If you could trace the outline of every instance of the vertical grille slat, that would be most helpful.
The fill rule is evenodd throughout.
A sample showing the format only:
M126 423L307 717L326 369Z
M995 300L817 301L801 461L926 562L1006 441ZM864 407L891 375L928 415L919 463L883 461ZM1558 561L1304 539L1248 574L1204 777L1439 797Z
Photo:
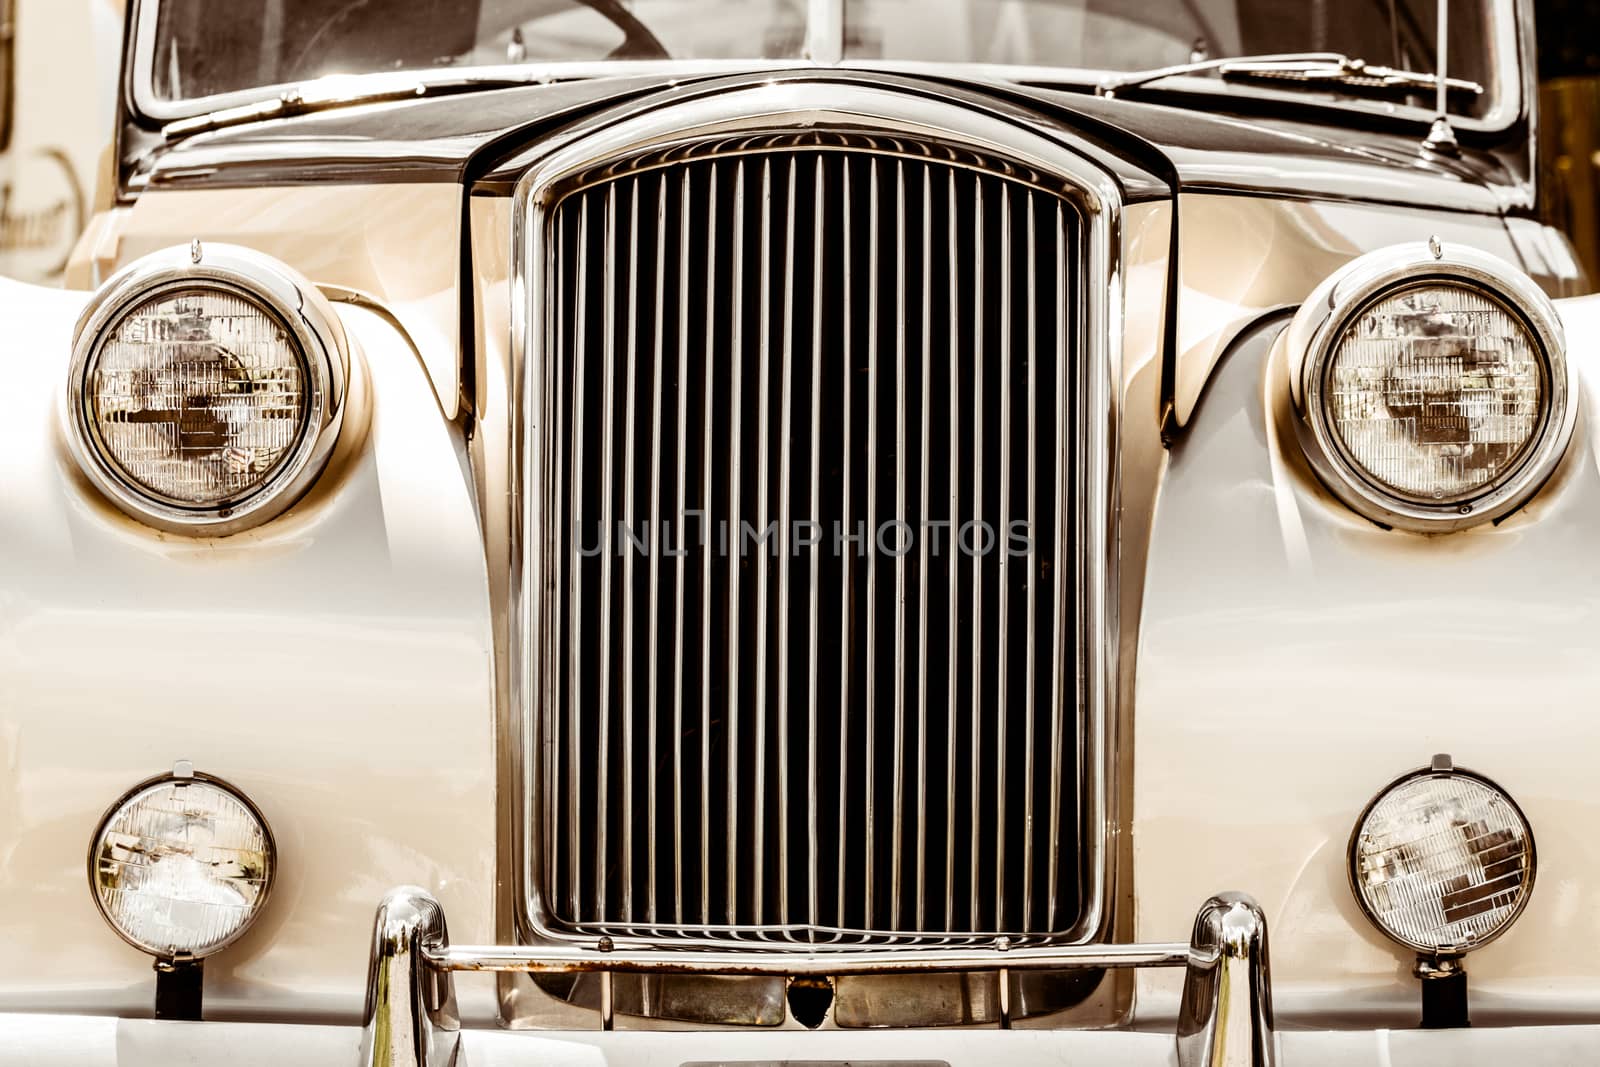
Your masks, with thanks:
M878 157L868 157L868 193L869 213L867 221L868 261L866 368L866 455L878 457L879 361L880 352L879 305L882 278L880 252L882 234L880 210L881 186L878 177ZM877 818L877 714L862 716L864 739L864 880L865 928L874 928L876 920ZM862 643L865 661L865 700L874 708L878 699L877 656L877 618L878 556L869 546L864 557L865 639ZM878 461L865 464L865 532L869 539L878 528Z
M819 777L820 655L820 599L822 582L819 564L812 560L808 567L808 730L807 795L808 835L808 924L815 928L820 920L820 886L819 811L821 782ZM815 295L823 292L824 264L828 249L825 209L824 158L819 155L815 162L811 293L812 298L810 465L809 513L813 518L821 513L821 393L822 387L824 302Z
M711 877L712 750L713 698L711 667L712 662L714 541L708 530L703 530L701 667L702 721L701 725L700 896L700 923L709 925L712 906ZM717 341L715 330L706 327L704 359L704 402L701 412L703 431L702 455L703 475L699 505L704 510L713 498L715 421L715 352ZM705 177L708 186L705 207L707 234L704 246L707 267L718 251L718 230L714 208L718 201L718 173L714 165ZM705 323L714 323L717 315L716 287L706 285ZM686 204L683 209L687 215L692 211Z
M726 731L727 735L727 841L726 915L729 926L738 926L739 847L741 758L739 749L740 707L740 666L743 638L740 617L740 592L742 565L738 548L742 502L741 444L744 431L743 388L745 292L737 285L732 295L732 336L729 348L730 403L728 432L729 452L727 520L732 527L733 556L726 570L728 586L728 621L726 635L727 675ZM743 279L745 274L745 213L746 176L743 156L734 162L733 234L733 279Z
M946 820L945 929L953 929L956 921L957 778L960 693L958 667L960 605L959 556L955 543L961 514L960 473L951 466L947 468L949 505L948 518L952 544L947 553L949 564L945 578L948 591L946 681L947 735ZM956 453L962 427L960 393L955 384L960 379L959 348L953 341L961 335L960 297L961 285L959 189L954 168L948 174L946 228L948 235L948 275L947 388L949 403L949 428L952 454Z
M892 680L894 711L892 770L892 839L891 856L890 929L901 929L901 902L904 826L906 640L906 554L897 554L894 563L894 671ZM906 328L895 330L895 522L906 523L906 420ZM906 323L906 192L903 160L895 163L896 200L895 321Z
M1005 673L1009 671L1010 593L1008 556L1003 552L998 556L997 666L1002 675L995 691L997 729L995 769L996 795L995 925L998 929L1006 929L1006 859L1008 799L1007 791L1009 752L1007 743L1010 688ZM999 536L1003 538L1009 529L1011 489L1011 332L1012 326L1011 201L1009 188L999 190L1000 234L998 298L1000 317L997 360L999 383L999 451L998 468Z
M814 944L896 939L1051 939L1074 925L1082 903L1079 596L1082 579L1075 443L1081 435L1076 277L1083 219L1046 179L1008 164L916 147L800 139L716 144L579 177L549 208L552 386L553 482L545 487L553 550L544 581L563 632L540 669L547 693L544 897L563 929L668 939ZM1012 554L1012 522L1024 522L1032 552Z
M621 801L619 824L620 846L616 855L622 914L633 916L634 852L633 846L635 775L634 745L635 733L635 692L634 647L628 642L634 627L636 553L627 549L627 538L623 538L624 550L620 554L622 584L619 639L621 711L619 715L622 744L620 783ZM635 484L638 455L634 442L638 424L636 414L639 313L640 192L636 186L629 197L627 317L622 325L626 338L622 421L615 427L622 440L622 498L615 514L630 538L637 530Z
M777 700L778 841L777 848L779 924L786 925L790 922L790 810L789 743L790 655L790 571L793 552L789 535L793 519L791 505L793 490L792 468L794 329L794 273L797 262L796 231L797 159L790 157L785 211L782 358L780 378L780 418L778 460L778 622L775 635L777 650Z
M594 919L600 919L609 913L607 906L611 857L607 845L610 816L610 749L612 660L611 655L612 615L612 554L603 550L597 556L600 573L599 691L595 707L599 720L597 755L597 785L593 818L596 836L593 858L595 878ZM619 242L617 212L617 186L608 186L606 200L603 300L603 403L600 415L603 438L600 525L601 538L616 528L614 489L616 420L615 413L617 290L615 274ZM578 708L577 713L583 715L587 708Z
M549 750L541 764L553 796L573 798L577 794L576 784L559 756L565 737L574 728L567 715L554 715L549 724L551 734ZM554 275L557 314L564 316L573 290L569 282L569 266L575 261L568 235L576 222L570 212L561 219L556 229L550 260ZM547 844L549 862L553 870L560 871L571 853L569 843L563 839L557 804L549 804L544 813L544 839ZM566 451L568 414L557 404L557 423L555 431L553 470L564 471ZM567 523L559 520L567 514L558 504L554 512L558 516L549 537L555 559L565 557ZM559 387L561 369L569 364L568 353L558 348L555 363L544 375L547 390ZM560 652L552 644L544 647L544 670L549 674L559 673L553 660ZM562 337L568 334L563 321Z
M584 767L582 695L583 608L582 567L569 564L569 590L570 632L568 642L570 653L566 683L570 698L565 724L569 740L567 767L571 784L567 794L568 848L564 872L570 884L569 913L575 919L582 915L581 827L585 824L579 813L585 797L582 779ZM587 375L588 303L588 248L590 221L589 197L581 197L578 243L573 252L576 306L571 351L563 347L558 354L572 367L572 401L569 422L574 426L583 418ZM574 518L581 513L580 491L584 483L584 443L582 434L571 433L571 466L568 472L568 510L563 513L563 528L572 534L575 550L581 533Z
M1055 278L1056 292L1056 335L1055 446L1057 455L1065 456L1068 438L1067 365L1067 280L1065 249L1058 244ZM1058 911L1062 786L1062 765L1052 761L1050 773L1050 856L1046 924L1055 923ZM1052 751L1060 752L1063 739L1069 663L1065 636L1059 632L1052 635L1053 671L1051 729ZM1053 586L1055 619L1064 619L1068 601L1067 585L1069 569L1058 565ZM1064 509L1070 491L1064 464L1056 480L1056 504L1058 514L1065 515ZM1081 558L1076 558L1071 575L1081 589L1084 573ZM1064 232L1066 221L1064 208L1057 207L1058 224Z
M917 770L916 803L917 838L916 851L916 930L927 930L928 764L928 690L932 680L928 667L928 617L931 611L928 575L931 548L928 538L920 538L918 548L917 653ZM932 407L930 385L933 369L932 322L933 288L933 189L931 168L922 167L921 265L920 344L921 355L919 424L918 514L924 521L932 514L930 488Z
M1036 711L1036 652L1038 621L1037 606L1037 579L1027 582L1025 653L1024 776L1025 796L1023 814L1024 834L1022 888L1022 924L1034 923L1034 850ZM1038 399L1036 375L1037 360L1031 356L1037 349L1037 221L1034 197L1027 200L1026 255L1026 337L1027 379L1026 520L1030 531L1038 524L1037 495L1038 461L1037 419Z
M684 923L684 768L683 753L685 734L685 640L686 554L681 529L676 551L674 588L675 598L673 684L673 809L674 831L673 882L674 922ZM687 508L687 484L690 472L687 463L688 432L687 419L690 384L689 366L691 274L689 252L692 231L689 204L692 187L689 171L681 175L678 212L680 226L678 256L678 317L676 377L676 455L678 463L676 478L676 516L682 516Z
M841 573L838 583L840 612L839 625L835 638L839 651L838 765L839 797L838 806L837 917L847 923L848 861L851 847L849 793L851 716L851 659L855 636L852 626L852 596L855 560L844 554L837 559ZM840 297L841 337L847 346L853 341L855 279L851 276L852 228L851 210L853 206L850 165L846 158L838 165L842 173L840 201L835 210L840 224L838 263L845 280ZM842 432L842 456L853 455L852 429L853 417L852 361L840 361L835 370L839 380L837 396L841 405L839 415ZM842 487L839 512L845 533L852 529L853 510L851 498L852 464L839 462Z
M653 351L658 360L650 370L651 387L649 520L648 535L650 541L648 603L648 631L653 634L660 633L660 576L663 550L658 542L661 529L661 472L662 402L665 325L667 306L664 293L667 219L666 177L659 177L655 230L654 321ZM652 922L657 920L658 756L659 641L648 642L647 698L646 783L647 918Z
M981 893L983 876L982 835L983 742L982 731L985 708L983 685L983 559L975 552L971 559L971 586L969 687L970 767L971 792L969 818L971 844L970 861L969 925L975 929L982 927ZM973 374L970 410L973 436L971 470L973 481L971 520L976 524L984 513L985 438L984 431L987 403L985 369L985 269L973 270L973 310L971 316ZM985 205L983 179L974 181L973 244L975 265L986 265L984 221Z
M772 313L773 286L772 273L773 248L771 160L762 161L761 180L758 300L760 307L759 332L757 341L758 411L756 530L765 531L771 519L770 502L773 447L771 437ZM754 636L754 731L752 757L754 768L754 796L766 797L766 757L767 723L770 702L769 669L770 576L766 558L760 555L753 564L756 581ZM753 899L762 900L765 896L765 853L767 821L760 809L751 818L754 845L751 869ZM741 553L746 549L741 531Z

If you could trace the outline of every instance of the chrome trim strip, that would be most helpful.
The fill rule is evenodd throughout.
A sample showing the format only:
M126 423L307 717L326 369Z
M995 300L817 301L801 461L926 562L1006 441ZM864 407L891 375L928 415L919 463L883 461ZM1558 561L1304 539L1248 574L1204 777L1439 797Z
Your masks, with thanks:
M512 413L515 486L528 490L522 504L527 528L513 536L513 573L517 575L509 644L517 715L524 735L521 760L532 768L542 747L540 707L549 707L558 690L549 678L536 690L535 655L557 632L540 610L547 549L541 493L547 403L538 385L546 379L548 324L545 319L548 214L564 184L604 161L622 162L645 153L735 136L812 129L858 136L886 136L975 149L1045 174L1083 215L1082 269L1086 278L1076 326L1082 357L1085 437L1076 457L1085 500L1078 549L1086 570L1080 589L1085 689L1083 696L1084 866L1087 878L1080 921L1058 936L1062 943L1082 944L1106 936L1113 875L1109 845L1113 827L1109 726L1115 702L1119 637L1117 626L1116 491L1119 421L1114 384L1121 382L1121 284L1117 269L1121 205L1115 182L1086 158L1018 122L1004 108L976 109L897 89L821 79L742 87L619 120L603 119L538 162L519 183L514 214L514 309L513 367L532 406ZM520 869L525 934L548 942L583 941L582 936L556 927L543 897L543 852L536 812L543 810L542 775L524 784L521 808L525 847Z
M603 950L590 946L456 946L424 948L424 958L430 967L445 972L477 972L541 974L616 973L671 975L720 975L746 977L843 977L947 973L979 973L1186 966L1190 961L1190 946L1182 942L1037 948L847 950L792 952L766 954L735 950L679 950L615 947Z

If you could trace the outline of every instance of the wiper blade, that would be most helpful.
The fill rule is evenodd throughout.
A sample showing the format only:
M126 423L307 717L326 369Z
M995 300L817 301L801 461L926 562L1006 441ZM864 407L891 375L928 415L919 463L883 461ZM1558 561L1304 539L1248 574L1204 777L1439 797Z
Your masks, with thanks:
M1225 79L1259 79L1311 85L1333 84L1346 88L1413 91L1437 90L1438 78L1434 74L1369 64L1362 60L1341 56L1334 60L1265 61L1261 60L1236 61L1220 66L1219 73ZM1446 77L1444 83L1447 90L1480 95L1485 91L1481 84L1467 80Z
M505 88L528 84L537 78L458 76L446 78L421 78L414 74L391 75L378 74L330 76L287 89L276 96L171 122L162 127L162 134L167 141L237 125L309 113L323 110L475 89Z
M1114 96L1116 92L1171 77L1215 71L1225 79L1258 79L1279 81L1291 84L1336 85L1343 87L1389 91L1435 89L1437 82L1435 75L1368 64L1363 60L1332 52L1306 52L1220 58L1125 73L1101 80L1096 87L1097 96ZM1449 90L1482 94L1484 88L1476 82L1446 78L1445 85Z

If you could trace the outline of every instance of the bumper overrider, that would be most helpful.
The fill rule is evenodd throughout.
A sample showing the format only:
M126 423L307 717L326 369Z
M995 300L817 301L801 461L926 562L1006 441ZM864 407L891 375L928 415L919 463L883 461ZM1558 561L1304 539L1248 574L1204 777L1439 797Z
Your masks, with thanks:
M610 1030L614 1023L612 977L617 974L708 975L779 978L984 972L1000 975L1000 1028L1009 1028L1009 971L1166 967L1185 967L1186 975L1175 1039L1179 1067L1269 1067L1277 1062L1265 915L1247 894L1226 891L1211 898L1198 911L1189 942L1073 946L1007 949L1002 943L988 950L893 949L762 955L735 952L628 950L602 939L593 946L451 946L442 907L425 889L403 886L390 892L378 909L372 942L360 1063L365 1067L443 1067L456 1061L461 1039L453 977L456 972L547 974L597 973L601 978L600 1028Z

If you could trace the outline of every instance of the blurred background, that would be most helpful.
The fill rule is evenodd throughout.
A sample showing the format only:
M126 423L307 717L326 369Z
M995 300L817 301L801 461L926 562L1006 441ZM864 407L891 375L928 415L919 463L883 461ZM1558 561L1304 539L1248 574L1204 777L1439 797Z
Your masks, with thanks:
M108 165L125 0L0 0L0 274L42 284L58 284L73 244L97 206L94 201L102 168ZM1540 212L1568 234L1593 286L1600 282L1600 0L1535 0L1541 111L1539 132ZM224 17L231 0L211 0L211 8ZM1325 4L1328 0L1266 0L1276 2Z
M1600 0L1536 0L1541 107L1540 158L1542 208L1546 219L1565 231L1573 243L1593 285L1600 279Z

